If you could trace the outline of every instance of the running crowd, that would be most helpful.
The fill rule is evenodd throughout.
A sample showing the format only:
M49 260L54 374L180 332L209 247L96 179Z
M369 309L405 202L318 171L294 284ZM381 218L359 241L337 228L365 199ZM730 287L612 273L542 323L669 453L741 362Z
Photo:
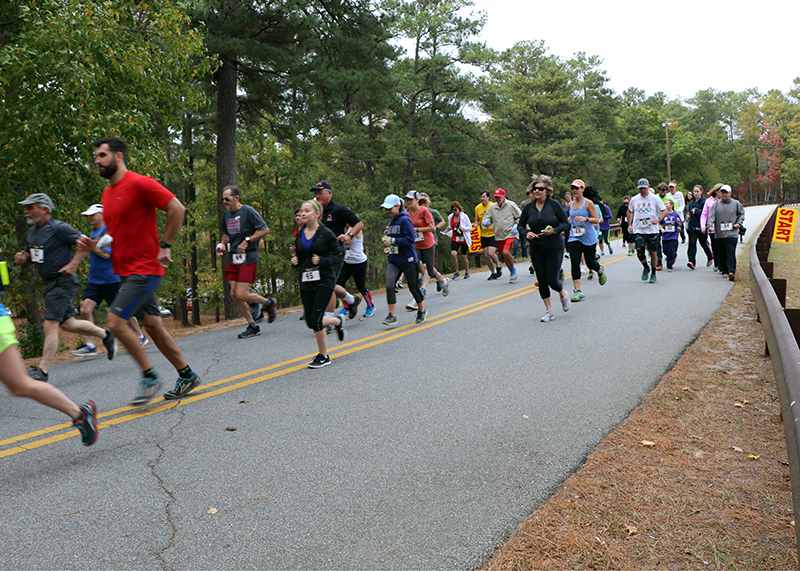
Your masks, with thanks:
M56 207L49 196L38 192L21 201L29 226L25 249L14 256L16 264L34 264L43 284L45 342L40 366L25 370L9 312L0 302L0 379L15 396L30 398L70 415L87 447L97 440L96 405L92 400L78 406L49 382L49 371L59 343L59 330L81 333L87 342L72 353L80 357L98 354L94 338L102 340L109 360L114 359L117 341L122 343L139 367L141 378L131 406L143 406L156 396L162 383L143 347L151 340L179 375L172 389L162 393L165 400L181 399L201 383L162 322L157 292L171 258L171 245L182 225L185 209L176 196L153 179L127 170L127 143L113 136L95 140L95 166L108 183L100 202L83 212L92 228L89 237L51 216ZM517 281L516 252L521 245L523 259L529 255L545 311L542 322L555 320L550 295L557 293L563 312L586 297L580 288L582 271L603 286L608 279L600 260L608 247L611 212L595 189L576 178L562 204L553 198L553 182L548 176L538 175L527 188L528 202L521 208L500 189L481 192L473 223L460 203L453 200L446 218L430 206L430 196L411 189L403 198L390 193L380 206L388 217L381 241L387 256L386 291L388 314L382 323L389 327L397 326L397 292L406 286L414 299L405 308L415 313L415 324L427 322L426 292L432 278L443 297L450 294L451 280L470 279L468 254L474 234L479 236L483 259L489 268L488 281L501 279L505 264L512 284ZM376 308L366 283L367 267L362 221L347 207L332 201L333 188L327 181L320 181L309 190L315 195L296 209L291 262L297 273L306 325L314 331L318 352L308 368L328 367L327 334L335 329L339 342L346 339L345 316L354 319L362 302L366 305L364 317L373 317ZM643 267L642 280L654 284L665 260L668 272L674 268L679 242L689 237L688 268L695 269L698 243L706 255L707 264L732 281L736 274L735 244L744 230L744 210L727 185L718 184L706 193L698 185L684 199L674 182L659 184L657 194L644 177L638 181L638 195L625 197L617 216L629 256L636 254ZM277 301L249 291L255 282L258 251L270 229L255 209L242 203L238 187L228 185L221 194L225 212L216 256L227 257L224 273L234 302L248 323L239 339L260 335L259 321L275 322ZM450 280L436 269L436 248L440 234L449 239L454 272ZM79 315L71 302L79 284L75 273L84 257L90 257L89 274ZM104 301L108 304L107 330L94 325L92 311ZM565 255L570 259L573 293L565 291L562 264ZM155 210L163 210L167 221L160 237ZM0 268L0 295L9 282L4 266ZM352 294L345 288L351 276L359 293Z

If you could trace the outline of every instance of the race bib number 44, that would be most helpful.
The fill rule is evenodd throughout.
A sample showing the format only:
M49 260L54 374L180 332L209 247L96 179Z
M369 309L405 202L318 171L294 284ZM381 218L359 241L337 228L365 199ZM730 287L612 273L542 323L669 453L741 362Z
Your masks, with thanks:
M234 253L232 256L232 263L237 265L244 264L246 258L246 254L242 253Z

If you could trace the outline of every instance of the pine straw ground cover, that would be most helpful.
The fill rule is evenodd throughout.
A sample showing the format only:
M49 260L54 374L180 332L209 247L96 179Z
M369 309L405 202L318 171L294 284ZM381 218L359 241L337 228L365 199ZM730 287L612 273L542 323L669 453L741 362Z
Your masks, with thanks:
M788 464L775 382L747 276L749 258L744 254L739 261L739 279L724 303L695 341L637 409L589 455L584 465L564 482L555 495L531 515L485 566L484 570L529 569L777 569L798 568ZM776 262L776 276L789 277L800 285L799 258L786 265Z

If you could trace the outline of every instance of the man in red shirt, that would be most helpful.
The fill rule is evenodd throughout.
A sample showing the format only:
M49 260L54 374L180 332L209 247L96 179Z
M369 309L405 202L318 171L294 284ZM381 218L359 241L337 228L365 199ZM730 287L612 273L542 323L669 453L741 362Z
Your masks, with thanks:
M144 405L156 395L161 383L144 349L128 323L131 317L139 315L147 333L159 350L178 371L179 377L173 390L163 393L166 400L180 399L201 383L199 377L189 366L177 344L162 323L156 293L165 273L166 265L171 261L171 244L177 235L183 220L185 208L173 194L153 179L128 171L126 166L127 144L117 137L107 137L94 141L96 163L100 175L110 181L102 196L104 215L109 235L113 236L114 246L113 271L122 278L122 287L112 303L108 316L108 327L124 345L141 368L143 374L139 394L129 403L133 406ZM163 235L159 241L156 208L166 213L166 221ZM80 239L81 248L94 249L94 241L84 237Z

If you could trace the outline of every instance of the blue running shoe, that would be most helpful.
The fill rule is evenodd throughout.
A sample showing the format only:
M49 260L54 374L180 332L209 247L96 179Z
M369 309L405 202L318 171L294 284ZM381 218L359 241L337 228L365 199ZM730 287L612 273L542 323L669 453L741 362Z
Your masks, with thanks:
M182 398L188 394L191 390L200 385L200 378L193 370L190 378L179 377L173 390L165 392L163 396L167 400L174 400Z
M139 392L130 402L130 406L141 406L146 404L155 397L162 383L156 374L155 378L145 377L142 379Z
M364 317L370 317L374 315L375 307L374 305L369 305L371 306L368 306L364 314Z
M82 438L82 442L84 446L89 446L95 443L97 439L98 433L96 415L97 417L97 411L95 403L91 400L79 406L82 412L82 416L78 420L73 420L72 424L79 430Z

